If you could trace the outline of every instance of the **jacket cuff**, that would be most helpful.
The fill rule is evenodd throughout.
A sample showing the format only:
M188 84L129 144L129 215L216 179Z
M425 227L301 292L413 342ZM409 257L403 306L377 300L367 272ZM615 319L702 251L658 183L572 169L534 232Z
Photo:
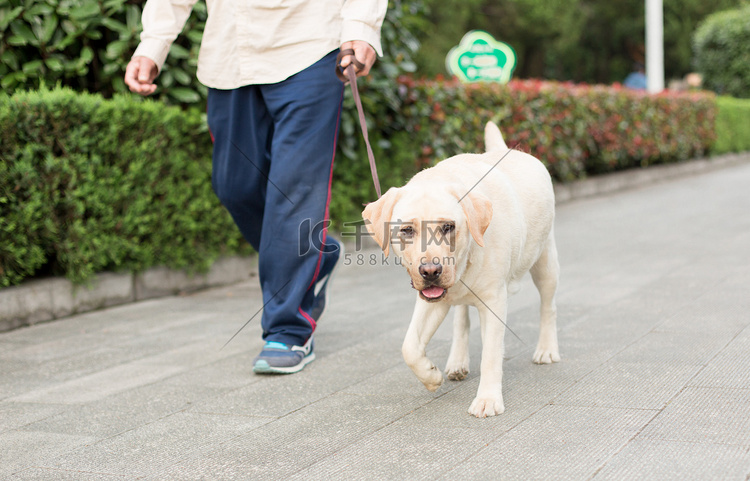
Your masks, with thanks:
M162 40L154 38L147 38L142 40L134 52L133 57L140 56L146 57L152 60L156 63L159 72L161 72L162 68L170 49L170 44Z
M363 22L352 20L344 22L342 26L341 43L358 40L365 41L371 45L379 56L382 57L383 55L379 31L373 28L369 25Z

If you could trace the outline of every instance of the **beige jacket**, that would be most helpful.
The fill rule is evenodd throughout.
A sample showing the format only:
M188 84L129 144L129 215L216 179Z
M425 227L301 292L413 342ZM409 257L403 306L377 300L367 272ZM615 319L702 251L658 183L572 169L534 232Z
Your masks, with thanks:
M197 77L204 85L219 89L231 89L252 84L263 84L279 82L313 64L346 41L361 40L368 42L381 57L380 29L387 9L387 0L207 0L208 16L199 54ZM196 0L148 0L143 11L141 41L133 56L144 56L153 60L161 70L172 43L181 31Z

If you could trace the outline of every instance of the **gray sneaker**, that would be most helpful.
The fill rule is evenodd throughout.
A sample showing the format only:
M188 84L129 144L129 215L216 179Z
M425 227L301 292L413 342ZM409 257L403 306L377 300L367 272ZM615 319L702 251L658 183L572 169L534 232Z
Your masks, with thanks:
M254 361L253 372L261 374L286 374L295 373L302 370L304 367L315 359L315 355L313 351L313 336L302 346L295 346L273 341L266 342L263 349Z

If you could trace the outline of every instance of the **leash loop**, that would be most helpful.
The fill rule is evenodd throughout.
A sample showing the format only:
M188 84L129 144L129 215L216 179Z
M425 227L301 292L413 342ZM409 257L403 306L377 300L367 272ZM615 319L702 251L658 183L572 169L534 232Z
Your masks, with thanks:
M373 181L378 198L381 198L381 189L374 156L369 140L367 126L363 108L357 85L355 65L357 69L362 69L366 66L356 59L354 50L347 49L340 52L337 57L336 68L336 73L339 79L344 83L348 82L357 108L362 133L366 146ZM351 56L352 63L342 70L341 65L341 60L347 56Z

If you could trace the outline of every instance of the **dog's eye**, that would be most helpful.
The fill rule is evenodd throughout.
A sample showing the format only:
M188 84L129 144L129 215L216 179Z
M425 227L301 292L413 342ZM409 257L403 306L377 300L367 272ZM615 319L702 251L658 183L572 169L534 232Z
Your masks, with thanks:
M451 223L445 223L441 228L443 234L449 234L454 231L455 227L455 223L449 222Z
M413 227L409 226L403 226L399 231L402 236L409 237L413 236L414 232Z

